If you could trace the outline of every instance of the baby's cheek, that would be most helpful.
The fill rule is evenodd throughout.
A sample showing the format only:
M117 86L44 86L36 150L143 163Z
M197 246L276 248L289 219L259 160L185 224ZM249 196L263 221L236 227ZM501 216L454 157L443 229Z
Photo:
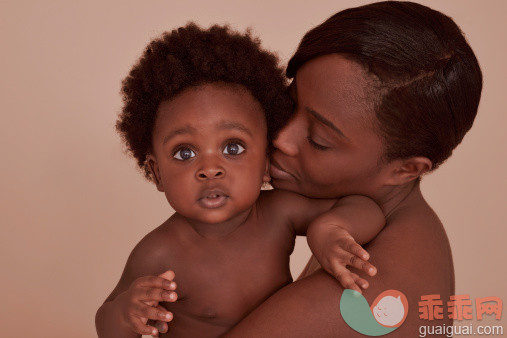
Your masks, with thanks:
M181 214L186 214L186 210L194 204L191 198L188 193L189 189L179 189L179 193L175 190L167 192L166 190L166 197L171 207L177 212Z

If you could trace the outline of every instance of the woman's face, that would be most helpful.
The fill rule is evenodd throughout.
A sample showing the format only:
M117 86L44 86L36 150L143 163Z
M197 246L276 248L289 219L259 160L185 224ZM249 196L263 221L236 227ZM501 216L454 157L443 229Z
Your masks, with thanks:
M292 86L297 105L295 115L288 125L282 130L274 143L277 148L273 155L271 165L272 184L276 188L297 192L310 197L323 198L334 198L351 194L360 194L373 197L377 196L383 185L387 170L381 159L383 152L382 141L375 131L376 118L373 111L373 105L367 94L368 89L365 71L357 64L337 54L331 54L316 58L304 64L298 71Z

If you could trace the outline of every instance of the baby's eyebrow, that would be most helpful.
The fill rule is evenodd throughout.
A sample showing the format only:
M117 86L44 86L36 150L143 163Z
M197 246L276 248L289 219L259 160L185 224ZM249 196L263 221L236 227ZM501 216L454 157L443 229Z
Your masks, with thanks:
M230 121L221 121L218 126L218 129L221 130L230 130L234 129L242 131L248 134L253 137L253 135L251 131L245 126L242 124L238 122Z
M174 130L164 137L163 144L165 144L168 140L177 135L186 134L191 134L196 133L197 130L193 127L189 125L186 125L185 127Z

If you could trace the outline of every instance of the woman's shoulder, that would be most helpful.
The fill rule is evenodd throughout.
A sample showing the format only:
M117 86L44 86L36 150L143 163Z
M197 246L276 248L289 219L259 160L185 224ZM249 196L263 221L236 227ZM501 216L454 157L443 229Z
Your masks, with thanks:
M446 232L442 222L420 193L419 193L403 203L393 211L386 217L386 228L380 233L386 237L394 236L401 239L402 238L411 245L416 245L416 247L430 247L439 246L443 248L448 248L449 244Z
M372 258L372 263L378 267L379 273L383 270L387 274L393 274L405 281L403 285L412 285L418 293L431 292L432 289L436 293L440 292L446 294L454 292L454 271L450 244L444 226L436 214L426 202L423 197L419 196L405 205L401 206L387 217L387 225L374 240L369 243L366 247Z

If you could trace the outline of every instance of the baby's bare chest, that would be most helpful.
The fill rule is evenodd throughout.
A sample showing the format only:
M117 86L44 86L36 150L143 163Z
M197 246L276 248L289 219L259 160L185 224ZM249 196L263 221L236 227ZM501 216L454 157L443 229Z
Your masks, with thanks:
M175 317L173 326L187 326L194 322L207 323L213 326L226 327L231 327L238 322L267 298L279 289L292 281L289 268L289 252L286 245L275 238L261 240L254 235L250 240L222 244L216 243L196 247L181 245L181 251L171 267L175 272L179 300L173 304L165 303L170 311L174 312Z

